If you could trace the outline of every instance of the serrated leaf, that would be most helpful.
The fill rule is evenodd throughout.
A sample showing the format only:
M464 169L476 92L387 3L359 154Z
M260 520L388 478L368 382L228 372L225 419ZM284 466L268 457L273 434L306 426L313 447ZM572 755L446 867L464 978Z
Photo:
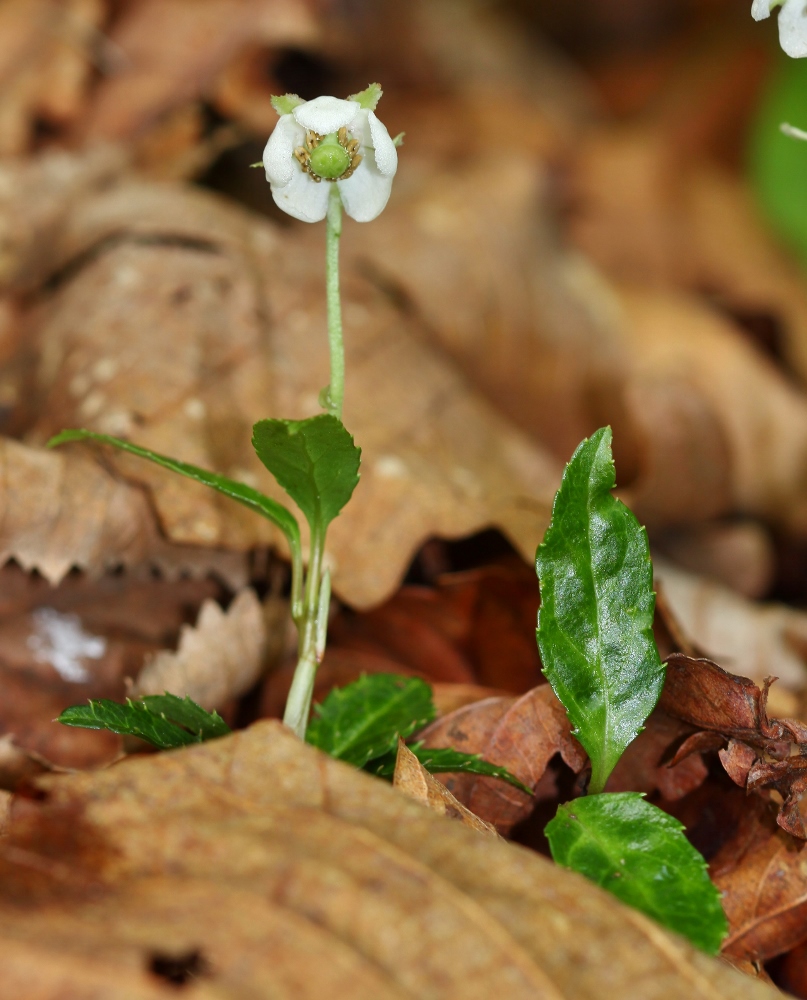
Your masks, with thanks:
M646 533L630 510L609 493L616 483L609 426L583 441L567 466L554 503L551 522L535 559L541 593L537 635L545 675L567 711L577 737L592 761L591 791L600 792L620 756L637 735L658 700L665 676L652 632L655 597L652 587L652 567Z
M183 727L203 741L228 735L231 730L217 712L208 712L189 697L181 698L166 691L163 695L152 695L144 696L139 700L152 713L161 716L170 722Z
M431 773L470 773L498 778L507 782L531 796L533 792L510 772L506 768L495 765L486 761L479 755L466 753L449 748L428 748L419 743L408 745L409 750L416 756L423 767ZM392 779L395 771L396 753L390 753L369 761L365 766L365 770L380 777Z
M651 917L664 926L688 938L694 945L711 954L716 954L729 928L720 900L720 894L709 878L705 859L689 842L679 821L644 800L641 794L628 792L586 796L562 805L545 830L554 860L561 865L579 872L629 905Z
M290 511L281 504L249 486L223 476L151 451L119 438L82 429L72 429L63 431L48 442L48 448L72 441L90 440L109 445L153 462L163 467L208 486L233 499L270 520L283 532L288 541L295 560L300 551L300 533L297 521Z
M749 153L750 177L755 194L770 222L801 254L803 261L807 264L807 186L804 182L807 171L807 144L782 133L779 128L782 122L807 130L807 61L779 56L780 64L765 88L751 133Z
M322 704L314 707L314 715L306 734L306 741L333 756L361 768L369 761L395 750L399 736L404 739L433 720L436 714L430 686L422 680L389 674L365 675L357 681L331 691Z
M322 414L302 421L267 419L254 424L252 443L259 458L304 514L312 528L324 529L339 513L350 498L358 482L361 450L354 445L353 438L337 418L329 414Z
M200 742L200 738L161 716L153 714L145 704L128 700L124 704L102 699L89 701L87 705L72 706L64 710L56 721L69 726L110 731L118 734L138 737L161 749L169 749Z

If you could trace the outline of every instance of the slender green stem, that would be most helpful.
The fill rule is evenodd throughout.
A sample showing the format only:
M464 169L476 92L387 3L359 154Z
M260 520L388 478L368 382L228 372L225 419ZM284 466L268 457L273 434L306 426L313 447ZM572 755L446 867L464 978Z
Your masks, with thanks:
M318 529L312 532L310 558L305 584L303 614L297 624L299 633L298 660L287 701L283 720L301 739L305 738L319 657L318 652L318 641L323 627L319 623L321 579L325 537L325 531Z
M296 563L293 569L292 613L299 633L298 660L287 702L283 720L301 739L305 738L318 663L324 652L327 630L327 618L330 595L330 579L327 571L323 580L322 569L326 531L317 527L312 529L310 558L304 585L302 567ZM323 406L341 421L343 403L345 370L339 272L339 247L342 225L342 205L338 187L333 183L330 188L326 232L326 292L330 363L330 382L322 397Z
M342 202L336 183L330 185L326 235L326 288L328 331L330 351L330 382L326 393L325 408L340 420L343 406L345 370L339 272L339 246L342 227Z

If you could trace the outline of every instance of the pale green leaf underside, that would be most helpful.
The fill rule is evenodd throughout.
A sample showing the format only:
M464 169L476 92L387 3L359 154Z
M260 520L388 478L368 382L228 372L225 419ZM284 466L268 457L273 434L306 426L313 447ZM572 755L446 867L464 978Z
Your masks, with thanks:
M138 456L207 486L235 500L274 523L285 535L296 561L300 552L300 532L296 519L287 508L253 488L226 477L152 451L122 439L82 429L64 430L48 442L48 448L72 441L90 440L109 445Z
M652 569L646 533L630 510L609 493L615 484L610 428L605 427L581 443L569 463L554 502L552 520L535 559L541 593L537 635L545 674L567 711L576 735L592 761L591 790L600 792L618 759L639 732L660 696L665 674L652 633L655 596L652 587Z
M343 687L332 690L321 705L315 706L314 715L306 734L306 741L332 756L361 768L369 761L394 750L399 736L404 739L434 719L435 713L430 686L420 679L387 674L371 674Z
M705 859L688 841L680 822L644 800L639 793L608 793L583 797L560 806L556 816L545 828L554 860L561 865L579 872L629 905L690 940L696 947L716 955L728 930L728 924L720 902L720 894L709 878Z
M337 418L327 413L300 421L269 419L255 423L253 430L253 445L259 458L304 514L312 528L325 529L349 500L358 482L361 450L354 445L353 438Z

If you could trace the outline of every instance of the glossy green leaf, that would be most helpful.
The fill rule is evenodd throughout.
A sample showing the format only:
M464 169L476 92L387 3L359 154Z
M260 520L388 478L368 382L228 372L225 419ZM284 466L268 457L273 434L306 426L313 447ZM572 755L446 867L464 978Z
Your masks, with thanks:
M464 753L450 748L426 748L420 742L408 746L415 755L423 767L431 773L468 773L493 777L503 780L532 796L532 791L510 772L505 768L487 762L478 755ZM391 779L394 775L397 753L393 751L370 761L365 766L365 770L380 777Z
M807 60L791 59L780 53L778 67L771 76L762 95L750 135L749 156L750 178L755 195L768 219L782 237L791 243L807 264L807 143L783 134L779 125L787 123L807 131Z
M249 486L223 476L154 452L118 438L81 429L64 430L48 442L48 448L72 441L90 440L109 445L151 461L163 467L208 486L233 499L270 520L284 533L289 542L293 557L297 561L300 551L300 532L296 519L286 507Z
M591 791L600 792L619 757L639 732L660 696L665 674L652 633L655 597L652 587L652 569L646 533L630 510L609 493L616 483L609 427L605 427L581 443L567 466L554 502L552 520L535 559L541 593L537 635L545 674L567 711L575 733L592 761Z
M222 718L215 712L208 712L188 697L182 698L167 692L162 695L143 696L140 701L149 711L183 727L203 741L228 735L231 731Z
M143 702L127 700L126 704L105 700L90 700L87 705L72 706L64 710L56 721L69 726L100 730L107 730L118 734L138 737L161 749L169 749L200 742L200 738L161 716L153 713Z
M299 421L272 419L260 421L253 427L253 445L260 459L301 510L312 527L323 530L339 513L350 498L358 482L361 450L355 446L352 437L337 418L327 413Z
M579 872L626 903L687 938L696 946L711 954L717 953L728 930L728 924L720 902L720 894L709 878L705 859L689 842L679 821L647 802L637 793L608 793L583 797L560 806L556 816L545 828L554 860L561 865Z
M333 689L322 703L314 707L314 715L306 734L306 741L333 756L361 768L369 761L395 750L399 736L404 739L433 720L436 714L430 686L422 680L389 674L371 674L341 688Z

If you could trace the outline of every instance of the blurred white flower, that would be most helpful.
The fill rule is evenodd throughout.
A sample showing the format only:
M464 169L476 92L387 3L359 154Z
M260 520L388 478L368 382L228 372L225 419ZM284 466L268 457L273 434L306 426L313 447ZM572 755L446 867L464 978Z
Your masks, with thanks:
M324 95L306 103L293 95L274 99L275 108L281 116L264 150L263 163L274 201L283 211L303 221L316 222L325 218L328 207L330 184L336 182L346 213L358 222L374 220L387 204L398 161L396 145L374 111L382 92L379 85L372 85L366 90L346 100Z
M781 4L782 8L779 14L779 34L781 46L786 53L794 58L800 58L807 57L807 0L753 0L752 9L752 15L755 20L761 20L770 16L772 10Z

